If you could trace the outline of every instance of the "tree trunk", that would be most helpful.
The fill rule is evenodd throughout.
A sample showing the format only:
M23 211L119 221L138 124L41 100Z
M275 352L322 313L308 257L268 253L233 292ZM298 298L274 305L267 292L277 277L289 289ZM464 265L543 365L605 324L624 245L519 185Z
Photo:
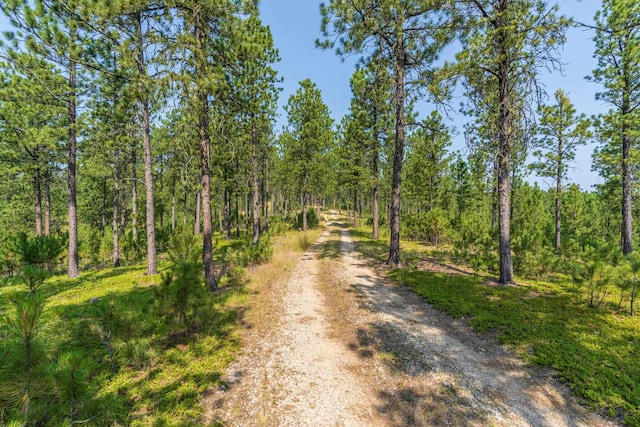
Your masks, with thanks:
M231 195L229 190L225 188L224 199L225 197L224 204L224 209L225 231L225 238L230 241L231 237Z
M137 197L137 151L135 146L136 145L132 146L131 163L131 172L132 182L131 199L132 197L131 206L131 216L132 236L134 241L138 240L137 239L137 216L138 218Z
M175 178L174 178L172 183L171 198L171 230L175 232L176 224L176 193L175 195L176 185Z
M306 192L303 191L302 196L302 216L303 222L302 227L302 231L306 232L308 227L307 224L307 196Z
M378 142L378 136L376 131L375 136L375 144L373 152L373 160L372 164L373 170L373 198L372 219L373 225L372 236L373 240L378 240L379 236L379 176L379 172L378 165L379 161Z
M562 166L563 142L561 137L559 140L557 153L558 157L557 164L556 185L555 204L555 250L558 255L560 253L561 245L561 212L562 190L562 179L563 171Z
M106 229L106 221L107 199L107 176L103 176L103 184L102 188L103 196L101 214L101 237L104 237Z
M225 200L224 196L221 198L219 198L218 217L219 226L219 230L221 234L224 233L225 228L224 227L224 222L223 220L224 216L223 214L225 209L225 205L224 200Z
M250 201L251 195L248 191L245 195L245 205L244 209L245 215L244 213L245 230L245 234L249 236L249 221Z
M203 221L203 253L202 255L205 279L205 284L211 292L215 291L218 287L215 276L212 254L213 250L212 245L212 225L211 202L211 185L210 160L210 144L209 125L208 121L209 111L208 98L207 94L198 88L196 96L199 103L199 127L200 147L202 174L202 199ZM200 19L200 15L196 13L194 33L196 44L195 78L203 78L202 64L207 60L203 52L206 36L202 30Z
M146 205L146 224L147 246L147 268L146 275L157 274L156 258L155 235L154 201L152 167L152 159L150 133L150 117L147 97L145 95L144 98L140 103L143 129L143 143L144 159L145 181ZM146 68L144 56L144 49L141 20L141 15L137 14L137 37L138 59L138 70L141 75L146 75Z
M252 244L257 245L260 238L260 221L259 190L259 179L258 144L258 138L256 120L255 115L252 114L251 120L252 126L252 132L251 136L252 142L252 169L253 213L253 233Z
M118 222L118 212L120 192L120 160L119 149L116 147L114 157L114 186L113 209L112 223L113 233L113 259L114 267L120 267L119 237Z
M267 155L265 158L265 174L263 186L264 190L263 205L265 221L264 228L265 232L269 233L269 160ZM271 194L271 209L273 209L273 201L274 199L273 194Z
M48 237L51 232L51 199L49 178L49 174L47 174L47 178L44 183L45 187L45 200L44 223L44 235Z
M630 133L629 123L628 123L630 111L628 98L623 101L622 122L622 218L621 241L622 251L625 256L629 254L633 251L632 240L632 193L631 170L631 164L630 151L632 140Z
M69 124L68 137L68 165L67 169L68 177L67 181L68 187L68 233L69 237L68 246L68 278L74 278L79 276L78 241L77 205L76 186L76 168L77 146L77 136L76 127L77 123L76 114L77 65L75 61L71 60L69 66L69 82L68 119Z
M499 282L505 285L513 282L513 271L510 244L510 159L512 122L511 109L511 91L509 86L508 59L504 40L498 40L501 48L501 58L505 58L499 64L498 76L499 92L499 130L498 143L499 143L497 160L498 164L498 203L500 276ZM505 27L501 27L501 31L506 31Z
M43 233L42 220L42 183L41 175L39 167L37 167L35 173L33 180L34 193L35 199L35 232L37 237L41 237Z
M126 222L127 212L126 193L124 183L123 188L121 192L120 215L120 233L123 237L126 232ZM127 175L123 169L122 174Z
M358 202L357 197L357 191L354 190L353 196L354 194L353 205L353 224L354 228L357 228L358 226L358 221L357 202Z
M194 224L194 230L193 228L194 235L199 235L200 233L200 227L201 197L201 191L197 189L196 194L195 201Z
M188 197L188 190L186 185L184 186L183 199L183 224L186 230L187 219L187 215Z
M239 238L240 236L240 229L239 208L239 196L237 192L235 194L235 217L236 233L236 237Z
M393 160L392 183L392 194L390 218L390 248L389 257L387 263L397 267L400 263L400 220L401 198L401 181L404 146L405 97L404 86L405 64L405 53L402 43L397 43L395 55L395 84L396 88L395 99L396 118L395 125L395 143ZM398 31L397 40L403 40L401 25Z

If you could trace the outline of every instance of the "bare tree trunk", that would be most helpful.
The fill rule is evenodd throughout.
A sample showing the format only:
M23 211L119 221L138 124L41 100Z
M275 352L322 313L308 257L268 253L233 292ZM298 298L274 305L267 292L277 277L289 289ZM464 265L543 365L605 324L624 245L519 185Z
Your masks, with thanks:
M373 153L373 160L372 164L373 168L373 200L372 219L373 225L372 236L373 240L378 240L379 236L379 173L378 164L379 160L378 143L378 137L377 132L375 136L376 138L375 145Z
M392 191L390 223L391 232L389 257L387 263L396 266L400 265L400 220L401 198L401 186L402 168L404 148L405 106L404 78L405 72L405 55L403 43L398 43L396 49L395 56L395 84L396 88L395 101L396 106L395 143L393 160L392 183ZM402 28L398 30L397 40L403 40Z
M157 273L155 238L154 195L153 190L152 161L150 130L150 116L148 102L146 96L140 103L143 131L143 141L145 180L146 208L146 224L147 246L147 269L146 274L151 275ZM141 75L146 75L146 68L144 56L144 46L142 32L141 15L137 14L137 26L138 70Z
M491 212L491 229L494 231L498 223L498 177L499 169L498 162L497 158L493 160L492 178L491 201L492 214Z
M252 132L251 136L252 140L252 187L253 195L252 193L253 201L253 235L252 242L255 246L259 243L260 235L260 217L259 194L259 179L258 144L258 138L256 120L255 115L252 114L251 120L252 126Z
M499 283L504 284L513 283L513 271L510 242L510 160L512 124L511 109L512 102L509 81L509 70L508 57L504 40L499 40L499 45L501 49L501 59L498 71L499 97L499 130L498 143L499 143L497 160L498 164L499 243L500 273Z
M245 234L249 235L249 222L250 202L251 195L249 192L245 193L245 205L244 210L245 214L244 216L245 230Z
M175 232L176 224L176 198L175 189L176 185L175 178L174 178L172 183L171 198L171 230Z
M184 187L183 198L183 224L186 230L187 218L187 214L188 196L188 192L186 184Z
M103 176L103 184L102 188L103 196L101 214L101 237L104 237L106 228L106 220L107 198L107 176Z
M114 186L113 209L112 221L113 235L113 257L114 267L120 267L119 237L118 222L118 212L120 192L120 160L119 149L116 147L114 157Z
M303 190L302 197L302 216L303 222L302 227L302 231L307 231L308 226L307 225L307 193Z
M202 174L202 199L203 221L203 255L202 255L205 279L205 284L211 292L215 291L218 287L215 277L212 254L213 253L212 242L211 186L211 178L209 158L210 156L210 141L208 117L209 113L208 98L206 93L198 89L197 94L199 104L199 125L200 147ZM196 18L194 33L196 44L196 67L195 72L197 78L203 73L201 67L206 58L203 58L202 45L206 38L206 34L203 33L200 20L200 15L196 13L195 20Z
M35 206L35 232L37 237L41 237L43 233L42 220L42 193L41 186L42 182L41 175L39 167L37 167L35 173L33 180L34 194L35 198L34 202Z
M239 238L240 236L240 228L239 207L239 196L237 191L235 194L235 217L236 233L236 237Z
M193 228L194 235L199 235L200 233L200 223L201 201L201 191L199 190L197 191L196 192L195 202L194 223L194 230Z
M78 241L78 227L77 216L76 175L77 141L77 133L76 128L77 122L76 113L77 65L75 61L71 60L69 66L69 81L68 120L69 124L68 137L68 165L67 169L68 199L68 233L69 237L68 248L68 278L74 278L79 276Z
M223 215L225 208L225 198L223 195L219 200L218 216L219 228L220 233L224 233L225 228L224 227L224 220L223 222L224 215Z
M125 186L123 183L123 188L121 192L120 215L120 233L123 237L126 232L126 224L127 210L126 195ZM123 169L122 174L127 175Z
M131 216L132 236L134 241L138 240L137 239L137 220L138 216L137 199L137 151L135 145L132 146L131 163L131 175L132 179L131 202Z
M357 228L358 226L358 221L357 202L357 192L358 191L354 190L353 195L353 224L354 228Z
M630 133L631 130L628 123L630 111L628 96L623 100L622 117L622 218L621 241L622 251L625 256L629 254L633 251L632 238L632 193L631 170L631 164L630 151L632 140Z
M263 186L263 205L265 222L264 227L265 232L269 233L269 160L268 155L265 158L265 174ZM273 209L273 193L271 196L271 209Z
M225 227L225 238L230 241L231 238L231 227L232 229L231 220L231 195L229 190L225 188L224 199L225 197L224 205Z
M559 138L557 165L556 183L555 206L555 250L558 255L560 253L561 245L561 212L562 190L562 179L563 171L562 166L563 150L564 150L562 138Z
M44 223L44 235L48 237L51 232L51 202L50 185L49 174L47 174L47 178L44 183L45 187L45 200Z

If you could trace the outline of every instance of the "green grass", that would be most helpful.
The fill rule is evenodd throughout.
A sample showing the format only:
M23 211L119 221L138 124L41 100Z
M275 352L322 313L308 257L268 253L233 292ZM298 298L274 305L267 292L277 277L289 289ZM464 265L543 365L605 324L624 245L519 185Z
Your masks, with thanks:
M605 307L589 308L587 293L577 291L570 283L561 281L554 283L518 279L519 286L496 287L493 278L487 276L451 275L417 270L411 264L424 250L420 245L403 242L402 246L409 267L392 271L389 276L412 289L435 307L455 317L468 317L475 329L481 332L496 331L501 342L515 350L518 355L529 363L553 368L564 382L593 409L601 411L611 416L622 416L626 425L640 426L640 317L631 317L615 309L614 296ZM388 242L373 242L368 238L366 229L355 230L358 250L380 262L385 260L388 249Z
M201 425L201 399L207 388L217 386L221 375L240 348L238 336L239 312L247 297L242 285L234 285L208 297L198 316L197 327L189 327L176 336L174 325L168 325L159 320L161 308L156 301L156 289L161 280L161 275L145 276L145 265L87 271L72 281L61 275L48 279L40 290L47 298L36 339L46 354L42 368L51 378L38 377L39 388L34 389L31 401L33 420L40 410L46 412L49 419L37 425L61 425L70 421L71 405L60 391L60 385L55 377L60 355L70 352L81 353L83 367L89 371L87 385L76 398L74 421L90 420L86 425L176 426ZM10 315L12 311L7 295L24 290L23 286L12 280L0 282L0 314ZM20 418L20 408L3 400L0 386L0 425ZM4 319L0 321L0 337L10 338L9 329ZM3 346L19 356L23 350L18 346ZM0 368L6 355L0 348ZM170 266L166 262L160 265L160 271ZM113 358L109 356L108 346L112 349ZM0 370L0 384L4 381Z

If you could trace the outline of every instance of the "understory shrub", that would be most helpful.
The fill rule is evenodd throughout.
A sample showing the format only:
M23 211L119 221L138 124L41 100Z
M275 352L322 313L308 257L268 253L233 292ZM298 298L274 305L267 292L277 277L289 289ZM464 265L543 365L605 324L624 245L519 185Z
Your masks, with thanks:
M169 333L174 336L189 329L197 328L199 324L196 315L199 307L206 304L208 300L207 294L202 275L202 265L197 247L196 238L191 232L176 233L173 237L169 254L170 260L173 264L161 275L162 281L156 289L156 294L158 306L158 314L169 328Z
M307 228L314 228L319 226L319 219L316 212L316 208L309 208L307 211ZM303 218L302 211L296 214L295 220L294 227L298 229L302 229L303 225Z

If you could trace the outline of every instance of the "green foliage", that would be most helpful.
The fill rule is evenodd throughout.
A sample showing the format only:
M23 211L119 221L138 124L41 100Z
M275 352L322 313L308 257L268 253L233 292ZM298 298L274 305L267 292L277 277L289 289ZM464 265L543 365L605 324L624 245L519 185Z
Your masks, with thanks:
M309 208L307 211L307 228L315 228L319 226L319 218L317 217L316 208ZM295 218L294 226L296 229L303 230L303 212L298 212Z
M27 233L21 232L14 238L13 245L13 250L20 260L23 265L33 265L38 267L51 269L57 264L57 260L64 251L67 240L67 235L37 236L29 236Z
M144 266L89 271L74 281L58 276L51 278L36 293L36 298L16 285L6 284L0 288L0 299L4 303L7 295L13 295L3 314L11 323L0 324L0 409L3 425L24 425L25 382L28 377L25 365L25 325L35 325L31 337L31 356L28 425L68 425L86 420L92 425L198 425L201 419L200 398L209 387L216 386L223 371L238 350L239 343L234 334L238 319L236 307L244 292L237 287L211 296L204 290L205 302L192 317L192 329L180 337L178 346L170 334L185 332L184 328L178 329L172 316L166 323L159 320L157 289L160 277L144 275ZM38 319L34 324L34 315L18 315L26 311L34 313ZM175 256L186 253L175 245ZM199 252L196 244L190 251Z
M0 389L0 412L8 411L10 419L17 419L28 425L40 417L46 416L47 399L53 392L53 383L47 373L50 361L50 356L45 345L45 341L41 335L42 324L41 320L46 300L43 294L37 291L36 286L31 293L15 292L8 295L7 299L11 306L9 313L5 318L6 326L6 335L0 344Z
M124 259L129 263L133 263L141 260L145 253L146 245L146 241L142 233L139 233L134 237L132 230L127 230L126 234L121 237L121 248Z
M587 400L593 408L620 409L624 411L626 425L636 425L640 420L640 400L634 390L640 387L640 364L635 356L635 341L640 325L631 318L621 318L615 314L589 308L582 300L575 300L569 292L570 284L563 282L557 285L541 282L531 282L528 286L508 287L487 286L486 278L415 271L398 271L391 276L399 278L437 308L457 317L470 317L473 327L480 331L496 330L500 341L515 349L525 360L544 366L552 367L576 393Z
M435 207L427 212L410 215L404 215L402 219L403 223L403 228L406 238L410 240L419 240L426 241L436 246L446 242L450 233L450 224L447 212L439 207Z
M158 315L170 326L171 334L175 336L179 333L183 333L192 328L197 328L199 324L197 317L198 309L208 302L207 292L203 282L201 262L199 258L195 236L190 233L185 232L174 235L170 252L171 267L161 275L162 280L156 291L156 297L158 304Z

